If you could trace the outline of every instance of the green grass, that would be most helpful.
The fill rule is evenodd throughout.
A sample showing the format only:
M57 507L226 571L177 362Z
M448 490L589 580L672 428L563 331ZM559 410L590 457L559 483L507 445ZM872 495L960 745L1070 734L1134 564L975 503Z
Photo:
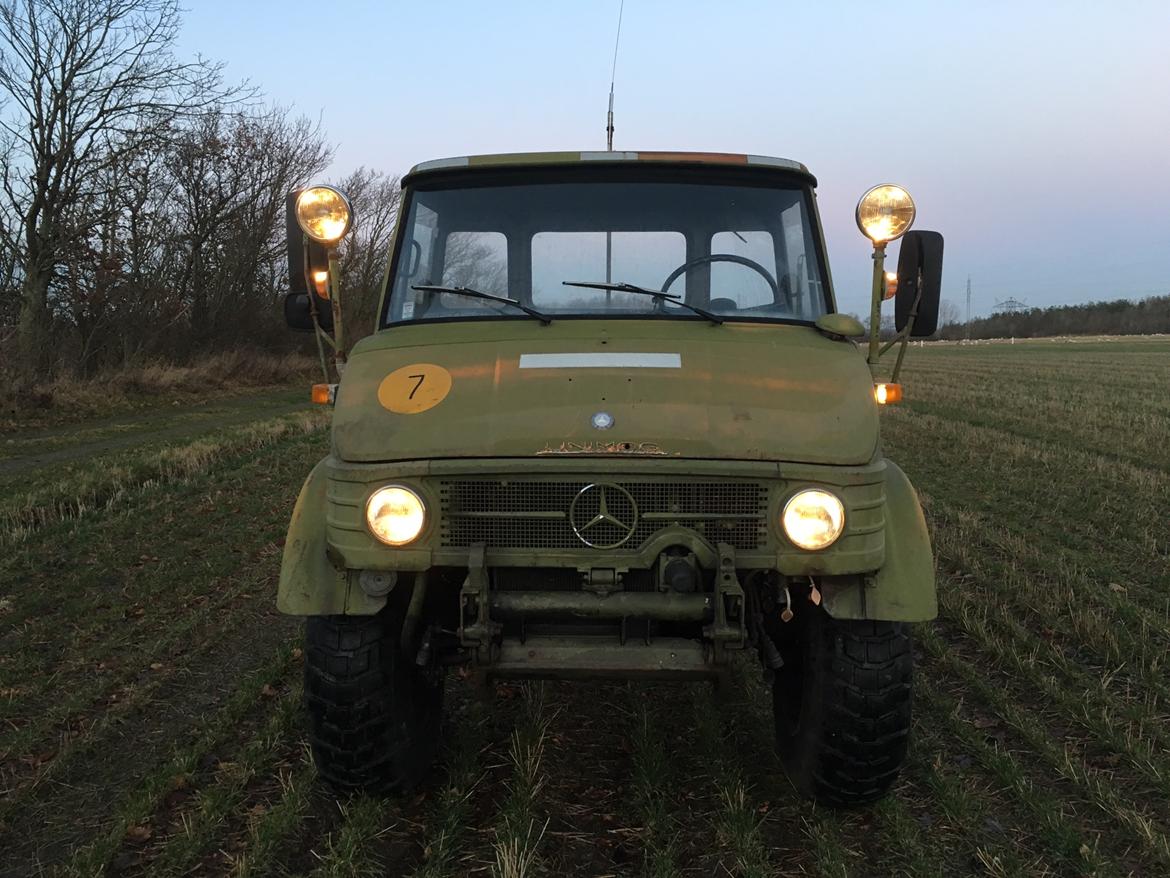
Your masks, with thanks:
M541 800L547 777L545 758L550 725L556 719L547 706L544 682L524 683L521 688L523 702L519 719L509 739L508 757L510 772L505 784L507 792L496 821L491 872L494 878L527 878L536 874L539 867L540 847L549 821L542 811Z
M238 878L250 878L273 873L281 850L292 836L297 833L309 808L309 795L315 776L308 752L302 748L299 759L294 768L276 771L279 792L273 801L260 804L264 809L258 818L247 820L246 833L240 840L242 849L231 856L230 873Z
M437 795L427 829L423 852L424 860L415 872L415 878L436 878L455 873L458 852L474 829L472 825L472 801L478 787L484 782L486 771L483 761L487 722L485 704L473 702L457 727L452 729L443 760L446 773L445 783Z
M916 713L911 758L891 797L870 809L837 813L813 807L794 794L773 747L769 695L752 660L737 665L730 688L717 697L706 684L504 684L484 704L470 681L450 676L443 760L432 781L404 798L338 797L318 785L304 745L298 690L297 626L271 609L281 538L300 480L327 447L320 423L257 406L255 420L216 426L195 415L178 417L203 433L161 435L146 423L79 425L79 442L93 442L94 455L0 481L0 847L16 873L183 875L643 876L1090 875L1170 875L1170 527L1170 341L926 346L909 352L905 405L883 412L883 447L910 474L922 497L939 565L940 619L917 628ZM38 445L14 436L0 460L18 462ZM44 447L56 453L71 446L56 436Z
M260 596L270 594L284 525L273 513L273 497L266 491L236 494L224 510L224 489L236 484L295 491L303 474L299 460L320 438L297 433L283 443L245 449L219 457L217 471L194 474L185 481L143 489L136 504L102 519L61 522L12 550L0 563L0 576L23 587L12 592L0 643L25 645L0 656L0 686L10 694L0 705L0 760L17 762L52 737L57 756L46 768L55 771L78 745L135 708L149 712L150 700L191 668L204 668L212 655L232 646L230 635L252 636L240 627L257 623L257 614L274 615ZM205 544L207 523L238 516L267 522L264 526L226 530L211 551ZM53 545L67 543L80 564L52 558ZM263 454L273 448L282 455L275 466ZM0 803L1 816L13 800L12 793ZM5 780L25 774L6 767ZM156 555L138 554L147 544Z
M631 687L632 703L630 707L631 745L633 752L633 794L643 826L640 839L643 850L642 873L647 878L670 878L678 874L679 845L678 832L672 812L672 791L682 779L669 745L670 726L662 711L653 709L652 694L643 686Z
M378 876L386 874L384 864L378 855L379 841L388 828L393 805L385 799L363 795L358 795L339 803L343 820L341 828L326 838L319 859L321 864L311 873L318 878L359 878L363 876Z
M737 749L724 727L721 706L709 692L698 690L693 702L698 745L703 754L717 798L714 820L715 839L720 849L727 852L721 864L723 870L745 878L762 878L771 872L762 833L762 819L752 787L753 780L742 763L736 757Z
M181 749L151 772L140 785L129 791L120 803L113 803L111 826L89 844L75 852L62 871L67 876L89 876L99 873L110 860L134 827L143 827L167 791L175 787L176 779L186 779L195 772L202 757L227 738L256 706L265 687L280 680L289 670L292 657L291 647L282 650L242 681L222 706L213 721L203 726L196 740L189 746ZM284 700L277 708L279 722L285 722L288 715Z

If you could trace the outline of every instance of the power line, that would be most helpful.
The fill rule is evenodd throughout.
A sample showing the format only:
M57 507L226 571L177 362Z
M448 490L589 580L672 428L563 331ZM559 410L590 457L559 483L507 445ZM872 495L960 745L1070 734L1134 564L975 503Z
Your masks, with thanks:
M970 275L968 275L966 289L966 338L970 340L971 314L971 306L972 288Z

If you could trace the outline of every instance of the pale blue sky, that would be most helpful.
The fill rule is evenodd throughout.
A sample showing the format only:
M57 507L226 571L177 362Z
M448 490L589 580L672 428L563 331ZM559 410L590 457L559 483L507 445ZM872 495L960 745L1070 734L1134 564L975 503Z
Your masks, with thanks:
M617 72L615 148L753 152L798 159L818 175L819 199L840 306L860 313L868 296L869 248L852 221L856 198L871 184L894 181L909 188L920 208L917 227L941 230L947 241L944 297L962 305L967 274L972 275L976 315L1010 295L1035 305L1170 293L1170 0L1102 2L732 2L714 3L626 0ZM275 100L321 120L336 151L334 178L362 164L398 174L429 158L485 152L605 148L605 115L618 2L293 2L190 0L179 50L225 61L229 77L250 79Z

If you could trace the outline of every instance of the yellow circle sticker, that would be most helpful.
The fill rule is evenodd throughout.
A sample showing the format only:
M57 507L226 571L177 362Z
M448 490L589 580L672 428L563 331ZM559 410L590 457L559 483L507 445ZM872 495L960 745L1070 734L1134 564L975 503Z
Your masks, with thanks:
M401 367L385 377L378 388L378 398L381 405L389 411L402 414L414 414L423 412L439 404L448 394L452 385L452 378L449 371L439 365L422 363Z

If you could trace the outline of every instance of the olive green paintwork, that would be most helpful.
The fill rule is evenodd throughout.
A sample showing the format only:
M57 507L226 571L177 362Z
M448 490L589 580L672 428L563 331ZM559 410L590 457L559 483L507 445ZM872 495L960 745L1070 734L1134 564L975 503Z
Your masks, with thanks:
M337 396L333 430L335 456L349 462L471 457L531 457L566 444L613 442L657 446L666 456L708 460L775 460L838 465L862 465L873 459L878 444L878 415L864 358L851 342L830 340L809 326L727 323L717 327L704 321L666 320L562 320L545 327L535 320L492 320L404 326L370 336L354 348ZM451 390L441 403L418 414L395 414L378 404L378 386L389 373L409 364L435 364L451 372ZM537 354L678 354L678 368L521 368L521 356ZM614 418L613 428L601 432L591 426L591 416L604 410Z
M344 567L338 569L331 561L326 539L326 461L321 461L315 466L304 484L295 504L283 552L277 602L278 611L293 615L326 615L343 614L366 615L377 613L385 603L385 598L370 598L358 587L355 576L347 576Z
M885 520L886 562L870 580L852 578L829 581L822 585L824 605L832 617L847 619L877 619L913 622L933 619L938 614L933 559L928 529L917 495L909 480L899 467L887 460L885 472L886 515Z
M865 334L864 326L855 318L850 315L837 313L828 313L817 318L816 323L817 328L831 337L837 336L843 338L858 337Z
M356 570L414 571L468 564L469 550L441 547L433 515L415 544L394 550L377 543L363 526L364 502L378 486L394 481L415 488L431 511L438 509L437 479L454 476L548 479L643 476L663 480L758 479L770 485L768 544L759 551L736 554L738 568L772 568L790 577L817 576L827 611L835 617L919 621L936 615L933 562L921 506L904 473L881 457L871 375L855 343L807 326L758 325L681 320L558 320L545 327L536 321L497 319L394 327L356 345L337 395L331 456L314 467L297 501L283 554L278 609L296 615L377 613L386 599L367 597L358 585ZM739 164L812 176L798 162L754 156L654 153L552 153L467 157L419 164L405 180L498 167L602 161ZM846 533L822 553L799 550L785 539L778 524L784 501L808 485L829 487L846 503ZM437 365L451 373L451 389L436 406L413 414L395 414L379 403L378 388L385 377L404 365ZM641 546L606 552L602 563L617 568L647 568L669 546L687 546L707 570L715 564L714 548L694 532L673 525ZM522 354L679 354L679 368L519 368ZM495 551L487 549L485 564L580 567L590 551ZM613 429L593 430L589 418L600 410L614 416Z

